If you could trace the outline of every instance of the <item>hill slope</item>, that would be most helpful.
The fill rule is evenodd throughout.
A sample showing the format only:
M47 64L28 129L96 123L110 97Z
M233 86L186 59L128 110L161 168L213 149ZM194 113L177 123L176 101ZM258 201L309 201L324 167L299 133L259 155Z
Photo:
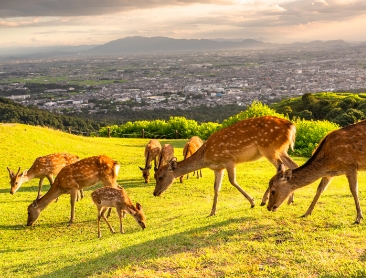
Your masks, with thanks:
M138 166L143 166L143 151L148 139L98 138L85 138L49 129L18 124L14 125L0 125L0 152L2 156L0 163L0 195L1 213L0 222L1 252L7 256L0 260L1 277L210 277L307 277L318 276L345 277L366 276L366 244L364 238L364 222L357 226L351 224L355 216L354 203L344 178L335 178L330 187L322 196L311 217L304 219L298 217L305 211L315 193L316 184L297 191L295 204L290 207L284 205L275 214L258 205L252 209L243 196L230 184L225 176L219 199L217 216L207 218L213 199L213 172L204 168L202 179L190 178L182 184L176 183L159 198L152 195L154 183L144 184ZM123 219L125 234L111 234L105 223L101 223L102 239L97 238L96 209L90 198L91 191L98 186L85 190L86 196L76 204L76 221L71 227L67 225L70 212L69 196L63 194L57 203L52 203L42 213L35 227L26 227L27 207L37 195L38 180L33 180L23 185L15 195L10 195L6 166L29 168L35 157L57 151L67 151L77 154L82 158L103 153L119 161L121 165L118 181L125 188L133 202L141 202L147 217L147 227L143 232L130 215ZM243 189L252 195L258 204L269 181L276 169L264 159L255 162L238 165L237 178ZM182 148L185 140L162 140L161 144L172 143L179 161L182 157ZM114 211L110 218L111 225L118 231L118 220ZM365 173L359 173L360 184L366 184ZM361 195L361 207L365 208L365 201ZM305 159L295 159L300 165ZM44 186L44 194L49 186Z

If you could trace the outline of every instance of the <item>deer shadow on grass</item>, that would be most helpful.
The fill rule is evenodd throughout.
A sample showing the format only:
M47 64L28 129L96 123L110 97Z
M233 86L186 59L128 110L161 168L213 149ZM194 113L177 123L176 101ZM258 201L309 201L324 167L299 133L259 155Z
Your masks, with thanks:
M95 274L99 274L113 270L117 268L123 268L129 265L141 265L141 263L150 261L162 257L172 256L184 252L195 252L201 248L217 246L221 244L225 244L231 237L235 238L244 232L253 232L252 227L245 230L235 228L228 230L219 228L225 227L229 224L237 223L239 224L244 222L254 220L250 217L243 217L239 218L235 218L193 229L183 232L159 238L117 250L96 258L97 259L77 263L76 261L72 267L71 265L37 277L66 277L68 273L72 273L73 277L86 277ZM255 227L255 230L267 229L270 226L260 225ZM100 265L99 269L89 270L89 265ZM123 234L120 239L123 240ZM208 236L206 232L210 232Z

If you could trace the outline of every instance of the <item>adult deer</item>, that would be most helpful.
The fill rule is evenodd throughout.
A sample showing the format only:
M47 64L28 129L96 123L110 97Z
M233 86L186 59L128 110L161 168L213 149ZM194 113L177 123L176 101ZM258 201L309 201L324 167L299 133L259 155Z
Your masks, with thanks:
M154 168L158 167L157 166L157 159L160 153L161 149L161 145L158 140L154 139L151 139L145 148L145 168L139 167L142 172L142 173L145 183L149 183L150 176L151 162L154 161Z
M295 169L290 170L281 165L278 172L269 182L270 198L267 207L269 211L276 211L286 198L291 193L298 189L314 182L320 178L322 178L318 186L316 194L310 206L304 215L305 217L311 214L320 196L330 183L334 176L345 175L348 181L350 190L355 202L357 214L355 222L358 225L363 217L358 196L358 187L357 170L363 171L366 170L366 120L332 132L322 139L322 140L309 160L301 166Z
M174 147L170 144L164 144L162 148L159 156L159 160L158 167L155 167L154 170L156 171L163 166L169 163L169 162L174 156Z
M44 178L47 178L52 186L54 179L53 177L59 173L62 168L75 162L79 160L79 157L75 155L66 153L55 153L40 157L39 157L34 161L30 169L25 171L21 174L19 174L20 170L20 166L16 175L12 170L7 167L9 174L11 187L10 192L11 194L15 194L16 192L21 186L24 183L35 178L39 178L39 186L38 190L37 199L41 198L41 191L43 183Z
M102 237L101 236L100 225L100 219L102 218L108 226L111 232L116 233L112 227L105 216L106 211L110 208L115 207L117 211L119 217L120 223L120 233L124 233L122 222L122 218L126 212L132 215L143 230L147 227L145 223L146 219L142 207L138 202L135 207L126 192L121 186L116 188L107 186L97 189L92 192L91 196L93 201L97 208L98 214L97 220L98 232L98 238Z
M197 136L193 136L184 146L183 151L183 155L184 159L186 159L191 156L203 145L203 141ZM196 174L198 179L199 178L202 177L202 170L200 169L201 170L194 171L193 174L194 175ZM180 176L180 183L183 183L183 176L184 175ZM187 176L187 180L189 176L189 174L188 173Z
M36 200L28 206L28 217L27 224L28 226L33 225L38 218L41 212L51 203L62 194L70 194L71 214L69 224L72 224L75 218L75 204L78 194L78 190L95 185L99 182L106 186L118 187L116 183L120 166L117 162L105 155L100 156L95 156L83 159L64 167L57 176L52 186L47 193L38 200Z
M156 173L156 185L153 194L159 196L172 185L174 179L188 173L207 167L214 171L215 176L214 189L214 199L212 209L209 217L215 215L218 196L220 190L225 169L227 170L230 183L242 193L254 208L254 199L242 189L236 180L236 164L252 161L256 160L264 156L277 168L283 161L289 168L296 168L298 165L288 156L287 151L289 146L293 147L296 131L295 125L285 119L269 116L264 116L240 121L230 126L218 131L211 135L203 145L190 157L182 161L178 162L173 158L169 164L159 169ZM262 199L262 203L265 203L268 198L269 193L268 188Z

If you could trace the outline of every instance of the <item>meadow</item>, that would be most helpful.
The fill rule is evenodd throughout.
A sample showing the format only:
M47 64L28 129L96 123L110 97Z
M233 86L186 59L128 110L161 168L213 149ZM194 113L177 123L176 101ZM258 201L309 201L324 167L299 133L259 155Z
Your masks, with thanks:
M229 182L225 175L219 198L216 216L207 217L211 210L213 198L213 171L203 168L203 179L191 177L182 184L178 180L160 197L153 197L154 179L145 185L138 166L144 166L144 147L150 139L102 138L77 136L50 129L19 124L0 124L0 255L0 277L313 277L366 277L366 256L365 221L358 225L353 225L356 215L355 206L345 177L336 177L321 197L311 216L307 218L299 217L305 212L316 192L317 182L295 192L295 204L289 206L285 204L274 213L260 206L261 198L275 172L274 167L264 159L239 165L237 169L237 179L242 188L255 198L256 206L251 209L249 203ZM97 212L89 194L101 185L86 189L84 199L76 203L76 222L68 227L70 212L69 195L62 195L57 203L49 204L33 227L26 227L27 208L37 195L38 183L36 179L24 184L15 195L11 195L7 167L15 171L20 167L22 171L30 167L36 157L56 152L69 152L84 158L95 155L105 154L118 161L121 167L117 182L125 188L134 203L138 202L143 206L147 219L147 228L143 231L129 214L124 220L125 234L111 233L105 223L101 223L102 237L98 240L96 222ZM366 173L359 172L359 191L361 206L366 211ZM182 150L186 139L173 140L160 140L162 144L172 143L178 160L182 159ZM118 232L118 217L114 210L109 221ZM299 164L303 164L307 158L292 157ZM43 194L49 189L48 182L44 181Z

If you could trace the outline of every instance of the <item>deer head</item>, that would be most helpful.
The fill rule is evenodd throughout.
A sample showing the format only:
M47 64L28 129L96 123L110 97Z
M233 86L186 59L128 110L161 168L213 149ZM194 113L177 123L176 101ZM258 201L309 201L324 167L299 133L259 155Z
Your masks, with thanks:
M174 171L177 167L177 158L173 157L169 162L168 164L163 166L159 168L157 172L155 173L156 183L155 189L153 193L154 196L159 196L172 185L175 179L174 172Z
M139 167L139 168L142 172L142 173L145 183L149 183L150 173L151 172L149 172L152 166L150 164L149 166L145 168Z
M271 179L269 183L270 194L269 201L267 207L268 211L276 211L294 190L291 182L292 176L292 169L287 169L286 171L284 164L280 164L277 174L273 177Z
M39 216L41 212L38 205L37 200L34 200L28 207L28 211L27 226L31 226L35 223Z
M12 170L7 167L8 173L9 171L10 183L11 187L10 194L15 194L18 189L19 189L23 182L23 177L26 175L27 171L25 171L21 174L19 174L20 170L20 166L17 173L15 174Z
M129 209L129 211L130 213L141 227L144 230L146 227L146 223L145 225L146 219L146 218L143 211L142 206L138 203L136 203L136 205L135 210Z

